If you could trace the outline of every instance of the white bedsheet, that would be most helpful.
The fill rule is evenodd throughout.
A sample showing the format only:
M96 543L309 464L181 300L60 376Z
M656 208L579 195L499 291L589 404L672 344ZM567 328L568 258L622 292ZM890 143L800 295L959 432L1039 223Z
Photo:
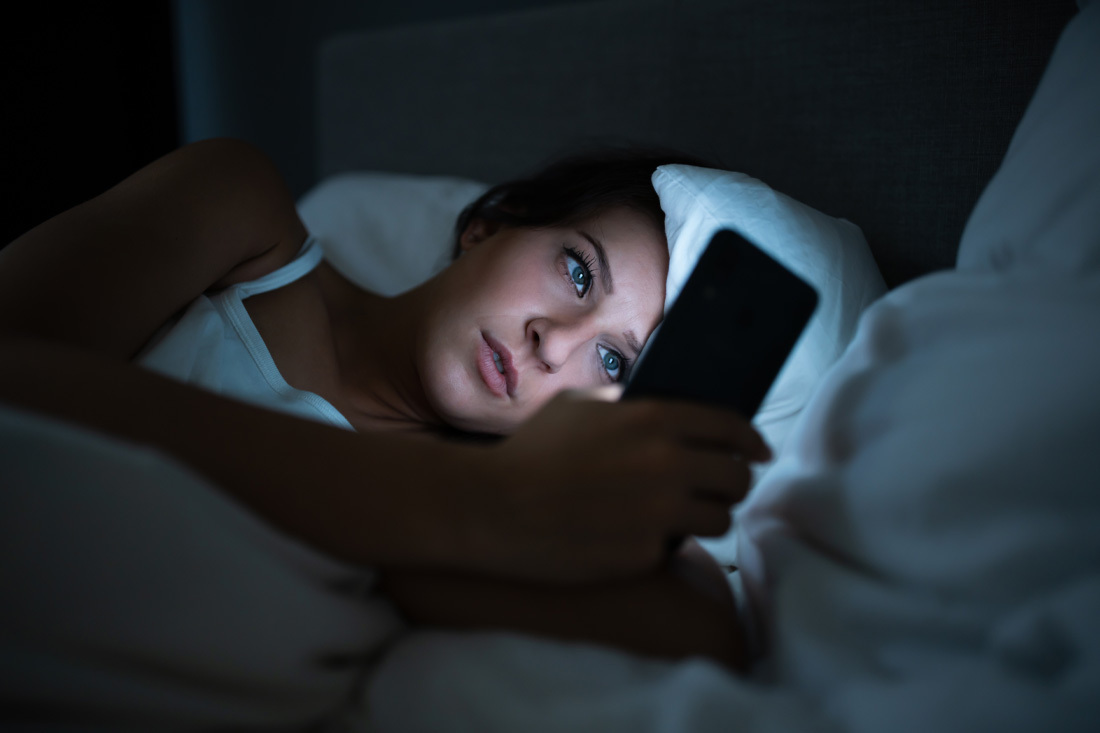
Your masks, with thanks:
M415 634L391 653L369 687L355 723L358 730L401 731L465 731L481 733L522 731L526 733L645 731L668 733L687 731L796 731L815 733L833 730L805 698L777 689L767 689L737 679L709 662L694 660L678 664L642 659L595 646L565 644L501 633L458 634L439 632Z

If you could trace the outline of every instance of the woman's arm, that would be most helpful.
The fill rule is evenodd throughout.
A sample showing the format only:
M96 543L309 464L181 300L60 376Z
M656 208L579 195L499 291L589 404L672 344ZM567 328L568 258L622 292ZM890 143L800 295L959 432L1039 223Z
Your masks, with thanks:
M19 335L68 345L120 359L131 359L165 321L208 289L258 277L290 261L307 237L291 196L276 168L261 151L239 141L220 139L192 144L164 156L100 195L37 226L0 250L0 336Z
M482 577L440 572L387 571L383 575L383 587L410 621L428 626L472 630L511 630L567 641L581 641L612 646L643 655L672 659L694 656L706 656L736 671L745 670L745 647L732 596L723 572L697 543L692 540L661 570L642 577L610 583L561 587L500 581Z

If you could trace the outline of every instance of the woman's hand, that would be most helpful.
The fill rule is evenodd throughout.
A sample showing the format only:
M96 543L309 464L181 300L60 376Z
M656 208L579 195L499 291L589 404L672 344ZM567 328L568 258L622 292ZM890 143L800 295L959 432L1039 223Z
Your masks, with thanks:
M507 630L571 642L585 642L616 647L637 654L673 660L694 656L708 657L739 673L745 671L747 659L744 633L725 574L702 548L690 539L665 568L633 578L587 585L557 585L507 580L439 570L383 571L381 587L410 623L443 628Z
M750 483L749 462L768 460L771 452L751 424L731 411L685 402L650 400L617 402L618 391L599 390L594 392L562 392L507 439L487 450L486 462L489 479L484 504L473 511L478 530L468 537L490 571L508 576L564 582L632 576L656 567L663 559L669 537L687 535L718 536L729 529L731 507L745 495Z

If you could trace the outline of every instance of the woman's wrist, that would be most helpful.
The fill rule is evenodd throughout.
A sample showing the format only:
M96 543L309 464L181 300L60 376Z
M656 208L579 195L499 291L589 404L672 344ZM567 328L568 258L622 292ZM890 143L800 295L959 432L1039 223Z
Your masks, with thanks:
M389 454L388 463L401 476L391 483L393 490L405 494L400 509L394 510L395 522L405 532L411 546L405 554L415 567L485 573L495 572L493 560L500 552L501 540L492 532L492 518L499 509L497 500L502 483L493 468L491 451L486 446L419 437L408 446L409 455L402 458L400 449Z

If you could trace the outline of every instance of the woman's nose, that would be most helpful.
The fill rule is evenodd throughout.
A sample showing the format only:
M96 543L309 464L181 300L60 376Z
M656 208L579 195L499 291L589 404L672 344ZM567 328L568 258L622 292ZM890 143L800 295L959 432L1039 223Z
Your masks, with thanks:
M528 327L528 337L531 341L536 356L546 367L551 374L559 371L573 353L591 338L580 323L562 323L547 319L536 319L531 321Z

